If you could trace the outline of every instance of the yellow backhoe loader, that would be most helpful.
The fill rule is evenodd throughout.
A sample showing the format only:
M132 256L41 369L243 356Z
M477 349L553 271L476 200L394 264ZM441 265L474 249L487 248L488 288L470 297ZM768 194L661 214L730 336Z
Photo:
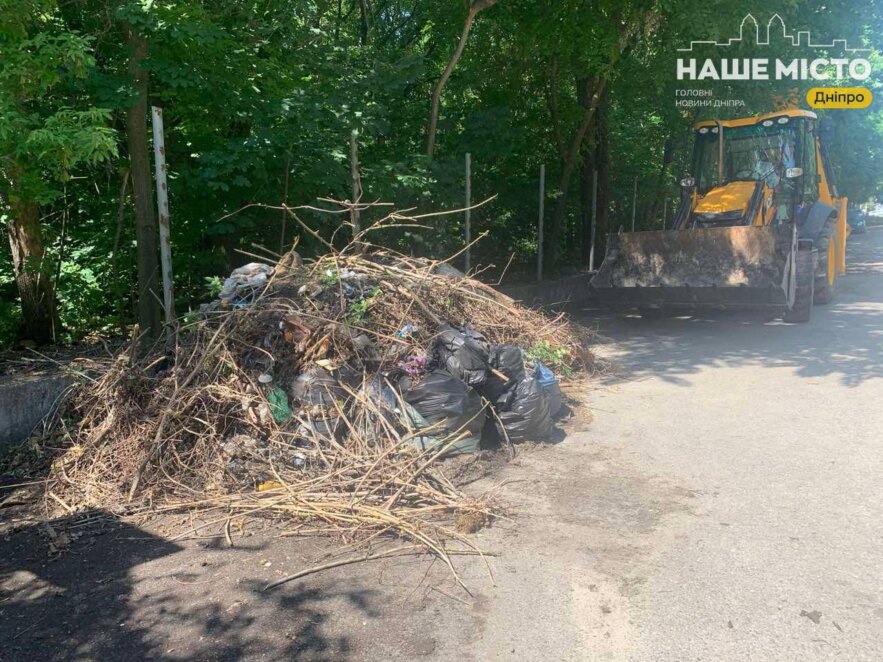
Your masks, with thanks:
M791 109L756 117L698 122L693 128L695 140L691 174L681 180L682 198L671 230L609 234L604 261L590 283L600 300L614 307L637 308L644 316L655 316L675 309L702 308L767 307L782 315L786 321L808 322L813 304L827 304L833 296L838 276L845 272L845 252L847 233L847 199L837 195L816 115L810 111Z

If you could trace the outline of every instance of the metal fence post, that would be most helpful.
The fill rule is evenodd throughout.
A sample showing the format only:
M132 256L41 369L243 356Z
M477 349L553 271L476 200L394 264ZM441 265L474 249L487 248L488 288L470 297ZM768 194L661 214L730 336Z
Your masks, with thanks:
M155 175L157 186L157 200L159 216L159 231L161 264L166 330L166 346L167 352L173 350L175 345L174 322L175 317L174 308L173 279L170 237L170 220L166 171L163 118L162 109L152 105L152 129L154 145L154 155Z
M592 211L591 220L590 243L589 266L589 271L594 271L594 263L596 232L597 206L597 170L593 170L592 181Z
M471 194L471 153L465 153L465 210L464 217L465 225L464 230L466 247L464 256L465 270L468 274L471 268Z

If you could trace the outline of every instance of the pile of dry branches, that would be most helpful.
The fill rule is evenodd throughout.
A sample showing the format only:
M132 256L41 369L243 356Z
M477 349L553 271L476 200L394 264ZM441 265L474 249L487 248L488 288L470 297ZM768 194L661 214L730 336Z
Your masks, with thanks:
M300 527L324 526L356 541L391 535L425 547L448 562L453 540L469 546L463 531L475 530L495 515L492 499L467 497L438 470L438 460L465 432L443 433L428 450L416 450L412 440L433 431L418 430L404 417L394 377L400 363L425 354L439 323L472 324L493 343L513 343L527 348L542 342L561 349L575 369L588 365L587 336L563 319L524 308L486 285L461 275L445 264L362 247L330 254L306 266L293 251L273 266L267 283L252 295L208 306L199 319L180 327L173 357L161 352L139 359L135 342L101 375L78 386L48 427L45 444L66 449L53 463L47 488L53 500L70 510L92 506L127 513L187 508L214 511L220 524L234 516L263 513L284 516ZM317 365L330 372L348 374L331 397L299 403L288 385Z

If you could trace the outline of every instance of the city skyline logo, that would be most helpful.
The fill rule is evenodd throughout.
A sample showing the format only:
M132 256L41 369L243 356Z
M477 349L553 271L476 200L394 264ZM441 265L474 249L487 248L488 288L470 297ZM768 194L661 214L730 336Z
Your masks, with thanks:
M770 46L774 35L792 47L801 47L815 49L837 49L851 53L869 53L873 49L850 47L847 39L835 39L828 43L813 43L811 31L807 30L800 30L795 33L789 33L784 20L778 13L774 14L766 24L765 39L762 39L760 25L752 13L748 13L740 23L738 37L732 37L724 41L708 40L691 40L689 47L676 49L680 52L692 52L695 46L713 46L721 48L727 48L744 42L753 43L758 46ZM750 32L753 28L754 42L750 41ZM746 29L750 31L746 40Z
M739 25L738 35L722 40L691 40L688 47L678 48L677 52L693 54L696 47L711 47L722 50L720 59L712 58L678 57L676 71L678 80L790 80L794 81L865 80L871 75L871 63L864 55L871 52L871 48L851 47L846 38L833 39L830 43L816 43L809 29L790 32L779 13L772 14L763 31L754 15L748 12ZM731 47L743 44L787 51L795 48L808 50L811 57L783 59L778 58L734 56L739 52Z

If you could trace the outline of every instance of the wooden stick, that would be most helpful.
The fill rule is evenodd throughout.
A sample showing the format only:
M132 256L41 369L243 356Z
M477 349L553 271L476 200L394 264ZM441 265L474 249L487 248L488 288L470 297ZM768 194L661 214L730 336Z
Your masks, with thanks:
M426 552L426 548L421 545L408 545L395 548L387 551L354 558L340 560L317 566L303 570L266 585L263 590L266 591L302 577L329 569L361 562L377 560L399 554L415 553L422 554Z

